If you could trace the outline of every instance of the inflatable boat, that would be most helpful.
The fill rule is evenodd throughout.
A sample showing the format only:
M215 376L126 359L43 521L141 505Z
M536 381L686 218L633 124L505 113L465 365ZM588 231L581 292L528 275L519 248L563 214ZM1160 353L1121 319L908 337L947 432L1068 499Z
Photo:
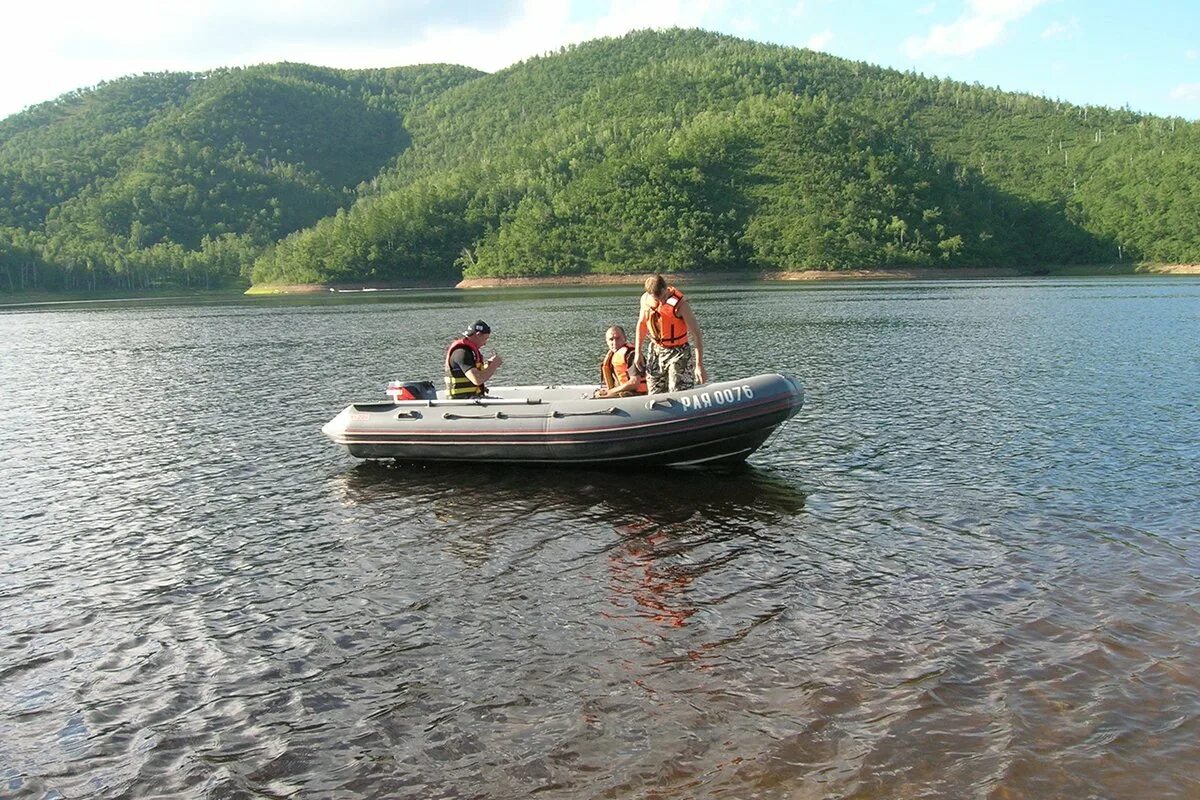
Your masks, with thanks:
M395 400L351 404L323 427L324 434L358 458L412 461L468 461L589 466L593 467L662 465L676 467L728 465L741 462L765 443L772 433L801 409L805 392L796 378L780 374L765 374L739 380L707 384L680 392L615 398L593 398L595 385L490 387L488 396L475 399L448 399L430 383L394 384L388 390Z

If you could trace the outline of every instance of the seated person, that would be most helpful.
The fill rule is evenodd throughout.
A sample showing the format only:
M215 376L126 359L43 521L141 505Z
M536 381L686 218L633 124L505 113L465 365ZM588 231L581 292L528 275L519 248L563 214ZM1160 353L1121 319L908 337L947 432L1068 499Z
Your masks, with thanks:
M447 393L450 398L472 398L483 397L487 392L486 382L504 362L498 354L485 361L480 348L489 340L491 331L487 323L480 320L468 327L461 337L450 345L446 355L444 368Z
M606 330L606 340L609 350L602 363L601 370L605 386L597 391L594 396L599 398L608 397L619 397L643 394L647 392L646 378L643 372L635 366L634 347L628 340L622 327L615 325Z

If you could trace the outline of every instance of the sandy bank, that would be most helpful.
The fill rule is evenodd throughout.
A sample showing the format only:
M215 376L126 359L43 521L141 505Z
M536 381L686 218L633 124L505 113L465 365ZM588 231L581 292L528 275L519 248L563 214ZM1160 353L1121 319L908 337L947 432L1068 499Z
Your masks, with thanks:
M1114 264L1063 267L997 268L905 268L883 269L777 271L759 272L667 274L668 280L695 283L742 283L762 281L900 280L975 280L1013 278L1068 276L1074 277L1147 274L1200 275L1200 265ZM555 286L639 285L646 279L644 274L627 275L591 275L464 279L455 286L461 289L512 287Z
M1183 265L1149 265L1144 268L1139 268L1138 272L1158 274L1199 275L1200 275L1200 264L1185 264Z
M664 275L668 280L695 283L748 283L766 281L874 280L956 279L1016 277L1023 273L1014 269L864 269L860 270L834 271L817 270L719 273L699 272L682 274L670 273ZM642 285L647 275L639 273L628 275L587 275L464 279L455 286L460 289L532 286L559 286Z
M250 295L326 294L333 293L365 293L387 291L412 291L455 288L450 283L435 284L381 284L299 284L277 285L255 285L246 290L243 294Z
M687 283L748 283L764 281L899 280L976 280L1033 277L1071 276L1076 277L1144 274L1165 275L1200 275L1200 264L1114 264L1084 266L1013 268L907 268L846 270L842 271L822 270L666 274L669 280ZM452 288L463 289L571 286L641 285L647 276L639 274L603 274L464 279L453 286L433 284L305 284L253 286L245 292L249 295L344 293Z

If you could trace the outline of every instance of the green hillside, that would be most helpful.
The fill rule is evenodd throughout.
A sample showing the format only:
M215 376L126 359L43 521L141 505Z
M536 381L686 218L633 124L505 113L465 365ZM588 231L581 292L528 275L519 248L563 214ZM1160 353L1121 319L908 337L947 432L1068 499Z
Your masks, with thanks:
M66 96L0 121L0 270L0 289L129 287L245 283L250 262L274 241L354 203L358 185L371 179L410 144L403 117L444 90L480 75L466 68L439 65L387 70L349 71L283 64L199 74L167 74L132 77Z
M447 65L353 72L289 64L194 75L141 76L77 93L0 122L0 271L0 291L33 283L46 287L250 280L257 284L453 282L468 277L709 270L713 271L910 266L1015 266L1033 270L1072 263L1200 262L1200 125L1120 110L1089 107L887 70L806 50L766 45L699 31L671 30L598 40L514 65L491 76Z
M618 272L902 266L1039 266L1136 260L1187 261L1200 258L1200 192L1196 182L1200 129L1193 123L1068 104L877 68L805 50L764 45L696 31L668 31L595 41L469 82L439 97L408 120L415 145L378 180L379 192L338 217L288 238L256 263L256 282L390 280L492 276Z

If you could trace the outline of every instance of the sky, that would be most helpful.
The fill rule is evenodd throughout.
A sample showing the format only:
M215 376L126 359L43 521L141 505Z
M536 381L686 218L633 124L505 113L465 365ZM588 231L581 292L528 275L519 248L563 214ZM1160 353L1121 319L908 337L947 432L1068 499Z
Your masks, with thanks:
M8 34L0 51L0 118L68 92L127 75L163 71L190 71L284 61L350 68L396 66L425 63L458 63L490 72L567 45L644 28L697 27L747 39L818 50L849 59L1082 104L1129 108L1146 113L1200 120L1200 0L749 0L327 0L189 0L180 4L161 0L27 0L8 5L2 17Z

